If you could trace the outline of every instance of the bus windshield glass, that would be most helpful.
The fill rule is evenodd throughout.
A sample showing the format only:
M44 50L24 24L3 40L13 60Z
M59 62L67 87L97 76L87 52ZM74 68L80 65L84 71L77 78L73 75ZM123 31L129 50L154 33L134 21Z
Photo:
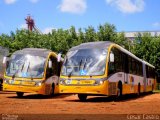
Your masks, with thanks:
M46 59L43 57L30 55L28 54L15 54L13 55L12 55L10 60L7 66L6 71L6 75L10 76L27 78L41 78L43 77L45 62Z
M90 76L103 75L105 71L106 61L107 54L107 50L105 49L77 49L79 50L70 51L67 53L62 69L62 75L69 76L73 75L74 76Z

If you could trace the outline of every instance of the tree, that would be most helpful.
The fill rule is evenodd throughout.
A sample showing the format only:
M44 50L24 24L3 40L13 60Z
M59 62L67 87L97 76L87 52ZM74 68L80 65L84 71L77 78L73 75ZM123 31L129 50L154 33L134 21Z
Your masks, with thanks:
M115 42L116 40L117 35L115 26L112 24L105 23L104 25L99 25L98 30L100 31L97 32L98 40L101 41L110 41Z
M134 46L132 50L132 51L135 55L144 60L155 66L157 70L160 70L160 60L159 62L160 55L160 36L151 36L151 34L149 33L146 33L142 34L138 34L134 42Z
M2 34L0 36L0 46L4 47L9 48L11 54L15 51L20 49L33 47L36 48L44 48L49 49L55 52L62 52L64 56L68 50L72 47L81 44L81 43L99 41L110 41L118 44L126 49L130 51L138 57L154 65L160 71L160 61L160 36L150 36L152 35L148 33L142 34L138 34L133 42L129 40L125 37L124 33L117 33L116 31L116 27L112 24L105 23L104 25L100 25L98 26L98 30L96 31L93 26L89 26L83 30L80 27L77 32L75 26L71 26L71 28L67 30L61 29L52 30L52 32L48 34L39 34L35 32L31 32L27 30L21 29L23 30L16 30L16 32L11 32L10 35Z
M89 27L85 29L85 42L91 42L98 41L98 39L95 29L91 26L89 26Z

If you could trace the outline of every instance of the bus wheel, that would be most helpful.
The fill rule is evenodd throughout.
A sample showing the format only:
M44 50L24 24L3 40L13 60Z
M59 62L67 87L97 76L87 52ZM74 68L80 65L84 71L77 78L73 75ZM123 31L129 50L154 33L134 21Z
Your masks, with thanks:
M152 83L152 93L154 89L154 85Z
M119 82L118 85L117 93L117 97L120 98L122 97L122 82Z
M139 82L138 87L138 91L137 95L140 95L141 91L141 87Z
M2 91L3 85L3 81L4 80L0 79L0 91Z
M154 85L152 83L152 88L151 93L153 93L154 89Z
M22 92L16 92L16 93L19 98L23 97L24 93Z
M55 86L53 82L50 95L53 96L54 96Z
M86 101L87 97L87 95L85 94L78 94L78 96L79 100L83 102Z

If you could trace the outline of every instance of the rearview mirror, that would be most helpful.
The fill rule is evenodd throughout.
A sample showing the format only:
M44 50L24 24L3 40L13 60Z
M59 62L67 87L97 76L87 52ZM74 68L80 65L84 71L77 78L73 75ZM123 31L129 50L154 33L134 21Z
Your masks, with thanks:
M61 60L61 55L63 54L59 53L57 56L57 62L60 62Z
M49 68L52 68L52 62L53 61L49 60L48 65Z
M5 64L7 60L7 57L3 57L3 64Z
M110 62L114 62L114 55L111 51L110 56Z

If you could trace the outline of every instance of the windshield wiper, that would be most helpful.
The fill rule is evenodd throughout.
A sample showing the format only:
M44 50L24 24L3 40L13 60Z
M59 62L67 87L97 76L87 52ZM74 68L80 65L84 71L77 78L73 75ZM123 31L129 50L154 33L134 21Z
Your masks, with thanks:
M12 79L14 79L19 70L19 69L12 75Z
M86 59L83 66L83 71L85 69L87 61L87 57Z
M79 64L79 72L81 67L82 62L82 58Z
M30 68L30 60L27 68L27 73ZM33 78L30 72L29 72L31 79L32 81L33 79Z
M25 61L22 66L21 71L21 73L24 67Z
M28 71L28 70L30 67L30 61L27 68L27 73Z
M85 64L81 67L82 64L82 60L83 62L82 58L79 65L79 71L80 69L80 68L84 67L83 68L82 70L84 70L86 66L87 60L86 58L84 63Z
M73 71L71 71L68 75L69 79L71 76Z

